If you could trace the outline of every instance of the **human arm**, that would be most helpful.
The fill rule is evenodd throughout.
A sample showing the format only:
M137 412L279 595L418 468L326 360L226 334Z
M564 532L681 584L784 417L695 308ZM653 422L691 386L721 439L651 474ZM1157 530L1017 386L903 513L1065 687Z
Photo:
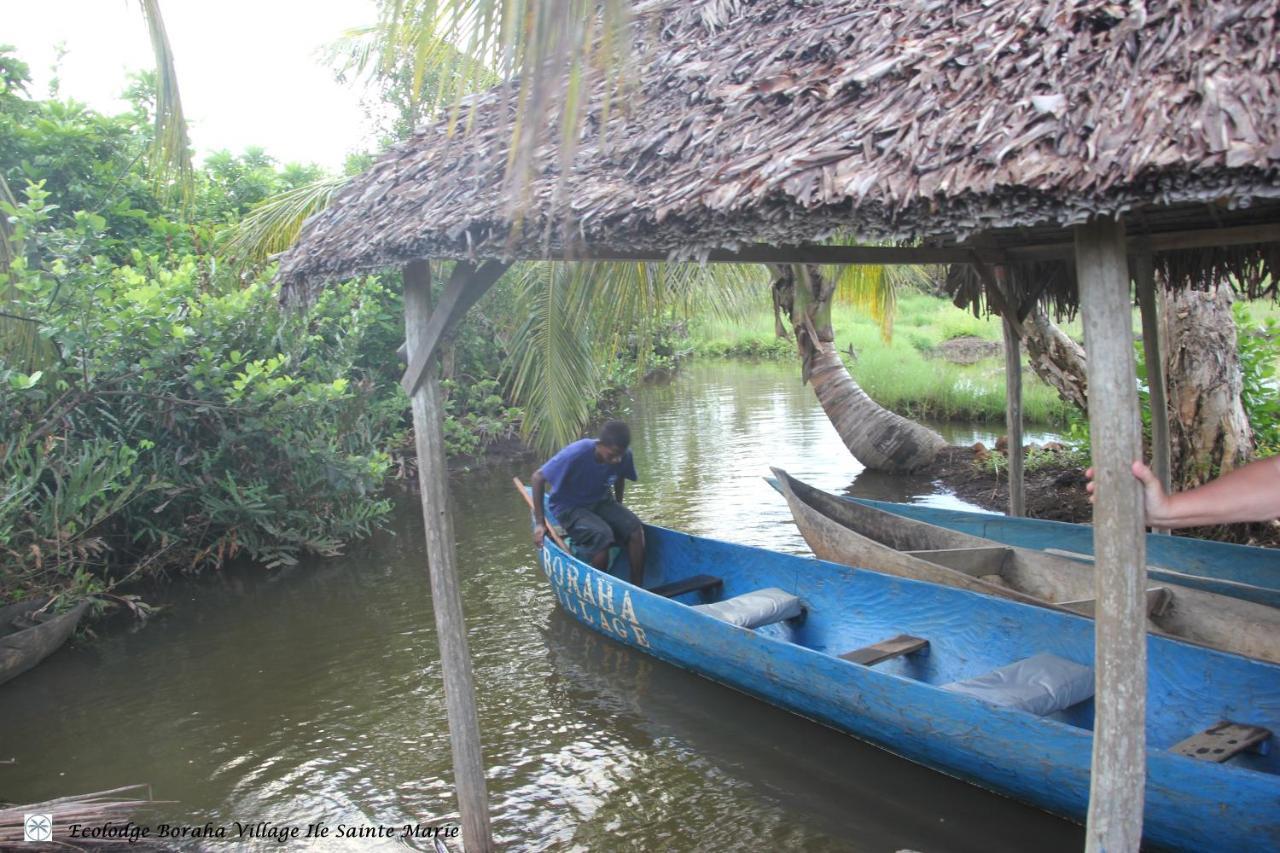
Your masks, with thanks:
M1244 522L1265 521L1280 518L1280 456L1255 461L1198 487L1170 495L1166 494L1158 477L1142 461L1132 463L1132 474L1142 483L1148 526L1166 529ZM1092 496L1094 483L1090 482L1087 487ZM1085 473L1092 479L1092 468Z
M617 475L614 481L614 489L617 502L622 503L625 489L625 480L638 481L638 476L631 451L627 449L618 467Z
M546 485L547 481L540 467L532 476L531 483L535 524L533 532L534 541L537 547L542 548L547 528L545 519L544 500Z

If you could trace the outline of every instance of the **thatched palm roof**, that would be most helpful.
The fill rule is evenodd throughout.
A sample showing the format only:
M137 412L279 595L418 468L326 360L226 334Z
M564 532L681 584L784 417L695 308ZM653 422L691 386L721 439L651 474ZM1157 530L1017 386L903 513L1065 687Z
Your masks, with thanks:
M288 292L425 257L534 258L579 251L645 249L675 258L698 257L711 249L815 242L840 229L870 240L921 240L941 246L981 234L998 244L1044 241L1096 213L1126 213L1131 232L1280 221L1280 1L1264 0L1110 2L1072 0L684 0L651 4L637 19L636 85L625 117L614 108L602 133L600 103L592 101L572 169L563 179L555 167L560 131L549 128L514 231L505 177L516 88L500 87L478 97L471 131L450 135L444 122L424 127L352 182L329 209L313 218L280 268ZM1259 263L1280 261L1275 243L1165 257L1166 267L1222 268L1259 280Z

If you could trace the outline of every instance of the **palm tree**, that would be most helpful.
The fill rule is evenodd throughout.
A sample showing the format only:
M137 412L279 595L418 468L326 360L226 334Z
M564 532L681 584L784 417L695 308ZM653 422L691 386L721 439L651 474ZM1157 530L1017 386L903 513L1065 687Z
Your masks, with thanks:
M835 276L815 266L776 267L772 287L776 317L784 313L791 322L805 381L810 383L827 416L851 453L868 469L888 471L910 471L930 464L947 443L934 431L879 406L856 384L835 347L830 310L842 283L858 292L857 302L881 301L880 314L883 328L892 308L884 304L894 293L882 267L848 267Z

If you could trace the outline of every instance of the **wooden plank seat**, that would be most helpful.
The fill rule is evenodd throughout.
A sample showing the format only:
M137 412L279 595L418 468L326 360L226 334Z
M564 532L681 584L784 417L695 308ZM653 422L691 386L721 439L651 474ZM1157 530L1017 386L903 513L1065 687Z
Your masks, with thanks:
M1158 617L1164 614L1173 600L1173 593L1166 587L1153 587L1146 590L1146 609L1148 617ZM1096 599L1092 598L1058 603L1060 607L1082 615L1094 617L1096 608Z
M980 546L959 548L903 551L902 553L917 557L975 577L1001 574L1012 551L1009 546Z
M722 586L723 582L721 578L704 574L700 574L652 588L647 591L658 595L671 598L691 592L700 592L709 591Z
M925 651L929 645L929 640L902 634L884 641L839 655L841 659L866 666L871 666L892 658Z
M1170 748L1172 752L1201 760L1217 763L1221 763L1246 750L1255 750L1271 736L1271 730L1258 726L1222 721L1207 729L1182 741Z

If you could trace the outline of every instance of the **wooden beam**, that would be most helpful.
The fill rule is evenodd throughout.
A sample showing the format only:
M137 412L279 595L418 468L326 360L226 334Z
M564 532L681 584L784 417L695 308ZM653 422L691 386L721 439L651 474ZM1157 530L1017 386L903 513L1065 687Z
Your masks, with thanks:
M1073 260L1074 243L1060 241L1040 244L994 244L980 247L967 244L947 246L842 246L809 244L779 245L751 244L735 249L713 249L700 256L672 259L675 251L658 248L621 248L585 245L565 247L537 256L521 256L510 260L589 262L701 263L827 264L905 265L974 263L979 249L987 263L996 264L1040 260ZM1134 236L1126 248L1129 255L1185 249L1280 241L1280 223L1188 230ZM475 268L475 259L461 258L457 262Z
M1019 335L1014 320L1005 317L1002 323L1005 358L1007 445L1008 459L1009 497L1008 514L1013 517L1025 517L1022 392L1022 378Z
M1130 256L1187 249L1242 245L1280 241L1280 223L1177 231L1143 235L1134 235L1127 240L1126 251ZM999 246L992 249L1009 261L1054 260L1068 260L1074 257L1073 243L1046 243L1040 244Z
M1096 500L1094 514L1096 615L1095 628L1096 706L1086 847L1091 853L1137 851L1141 842L1145 779L1146 613L1145 545L1142 491L1129 466L1141 451L1141 430L1134 376L1128 265L1123 225L1103 216L1075 229L1076 268L1088 358L1089 411Z
M1134 266L1136 287L1142 320L1143 340L1152 428L1152 456L1153 468L1167 492L1171 483L1171 446L1166 382L1160 336L1160 301L1157 294L1151 254L1141 254L1136 257ZM1169 529L1155 529L1157 533L1170 534Z
M444 336L452 330L465 314L488 290L509 266L506 262L486 261L479 267L465 261L457 262L441 296L440 303L430 315L424 328L419 331L420 345L413 351L401 385L410 397L422 381L426 369ZM427 265L427 260L410 262L405 268L406 281L411 271Z
M445 700L464 847L468 851L494 851L471 665L457 575L454 533L448 503L448 487L443 430L444 409L438 380L430 360L424 362L422 381L410 392L427 550L430 589L442 665ZM433 322L441 313L432 314L430 270L425 261L408 264L404 270L405 328L411 363L419 361L432 329L442 328Z

